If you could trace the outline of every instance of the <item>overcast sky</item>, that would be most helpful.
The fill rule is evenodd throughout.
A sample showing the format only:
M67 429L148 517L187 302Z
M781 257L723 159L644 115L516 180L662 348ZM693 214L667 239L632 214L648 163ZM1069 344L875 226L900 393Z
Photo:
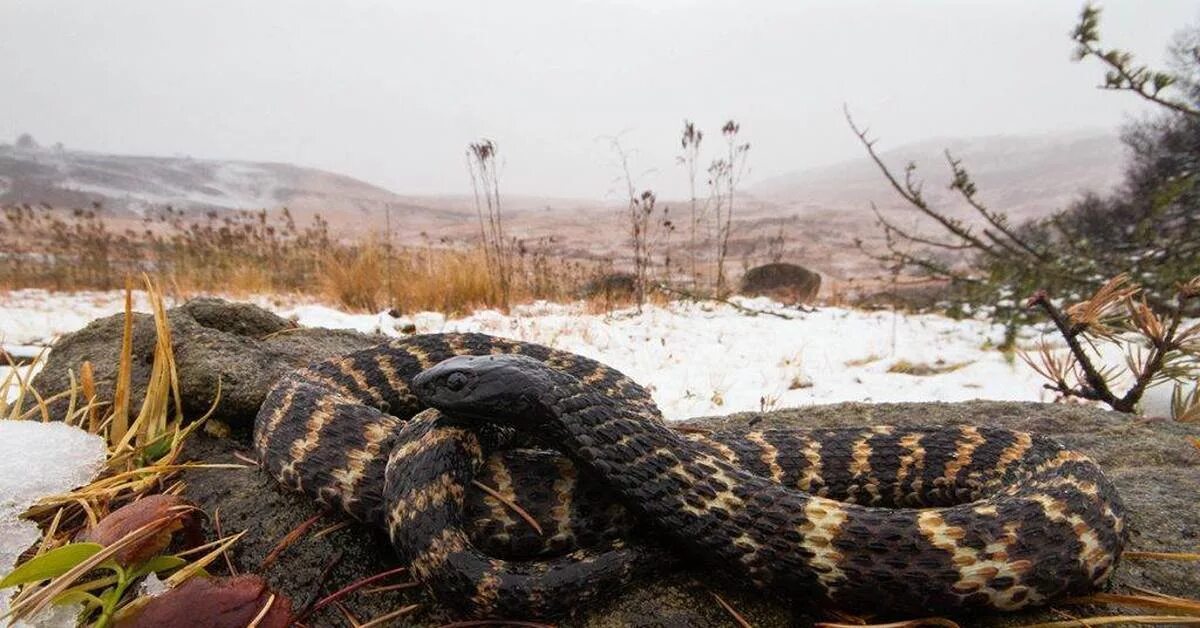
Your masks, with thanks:
M1096 63L1072 63L1069 35L1082 0L974 1L823 1L649 0L425 2L305 2L293 0L118 1L0 0L0 139L30 131L41 143L108 152L294 162L349 174L405 194L461 193L470 190L462 154L467 143L484 135L498 141L504 162L502 188L510 192L600 198L610 193L616 172L605 137L620 134L646 184L672 195L681 191L684 177L674 162L684 117L700 122L714 145L722 121L735 117L751 145L751 180L862 155L840 114L843 102L889 146L936 136L968 136L1114 127L1141 108L1133 96L1096 90L1103 71ZM1105 1L1102 38L1157 64L1173 31L1200 17L1195 0Z

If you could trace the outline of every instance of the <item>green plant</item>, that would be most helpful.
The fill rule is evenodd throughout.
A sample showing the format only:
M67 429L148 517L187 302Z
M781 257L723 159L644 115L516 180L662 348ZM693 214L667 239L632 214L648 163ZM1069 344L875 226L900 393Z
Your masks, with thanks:
M0 581L0 588L50 581L39 593L18 600L12 607L11 615L14 619L32 615L44 608L47 603L58 604L81 603L84 607L83 616L89 618L95 616L93 625L100 628L110 625L129 587L151 573L162 573L176 569L186 563L185 559L169 555L158 555L138 564L122 567L110 556L123 545L115 545L109 548L95 543L72 543L60 547L27 561ZM153 527L131 534L127 543L137 542L155 531ZM89 579L79 584L78 579L95 570L112 572L110 576Z
M155 498L132 502L92 527L83 541L71 542L39 554L24 562L0 581L0 588L24 586L13 602L8 616L19 619L35 615L48 606L75 603L82 604L81 622L99 628L107 627L125 610L137 604L136 599L128 595L132 586L151 574L171 573L164 583L174 586L194 576L207 576L206 567L240 538L240 534L174 554L166 551L177 537L195 536L198 532L195 508L170 495L159 495ZM187 557L201 552L208 552L190 563Z

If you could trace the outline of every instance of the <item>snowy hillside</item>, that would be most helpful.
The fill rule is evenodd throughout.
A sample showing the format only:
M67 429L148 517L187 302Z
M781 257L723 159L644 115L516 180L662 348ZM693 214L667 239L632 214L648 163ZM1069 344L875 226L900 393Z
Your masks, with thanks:
M400 212L455 216L442 210L433 209L354 178L320 170L279 163L192 159L187 157L152 157L116 155L51 148L0 145L0 204L29 203L65 207L86 207L97 201L112 211L139 215L149 208L170 205L180 209L273 209L285 206L297 211L318 211L328 214L380 213L385 206Z

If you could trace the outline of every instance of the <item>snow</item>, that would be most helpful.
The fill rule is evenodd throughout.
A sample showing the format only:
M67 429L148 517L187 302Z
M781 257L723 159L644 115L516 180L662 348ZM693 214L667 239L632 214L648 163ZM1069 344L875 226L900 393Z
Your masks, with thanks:
M312 304L286 312L304 325L348 328L392 334L410 323L420 332L476 331L541 343L606 362L649 388L668 419L681 419L694 416L847 401L958 401L971 399L1050 400L1037 375L1021 362L1010 363L1002 353L988 349L1003 338L1002 328L977 321L958 321L935 315L910 315L831 308L803 314L764 299L741 301L745 307L768 310L795 317L792 321L766 315L748 316L730 306L682 303L646 308L641 314L627 310L610 315L585 313L582 307L542 303L514 308L510 316L491 310L452 320L433 313L395 320L380 315L352 315ZM961 367L942 374L920 376L887 372L900 361L937 367Z
M314 302L290 301L263 296L249 299L303 325L352 329L401 337L403 327L413 324L418 332L476 331L541 343L594 358L615 367L650 389L668 419L846 401L957 401L973 399L1053 400L1037 375L1020 360L1010 360L992 348L1003 338L1001 327L976 320L956 320L933 314L914 315L827 307L806 314L762 298L739 301L746 307L781 313L790 320L768 315L749 316L728 305L680 302L646 308L641 314L630 309L607 313L588 312L583 304L537 303L513 308L509 314L487 309L456 319L429 312L394 318L384 313L350 313ZM4 344L48 344L61 334L77 329L93 318L123 311L122 292L54 293L30 290L0 293L0 338ZM957 367L943 373L920 375L888 372L901 361L938 368ZM139 296L134 309L148 310L144 298Z
M106 445L100 437L61 423L0 420L0 574L11 572L20 554L40 540L40 531L35 523L18 518L24 511L41 497L65 492L88 483L105 465ZM40 626L74 625L74 616L79 610L58 609L36 622ZM0 591L0 616L7 612L8 599L13 589Z
M137 586L137 597L145 596L154 597L164 594L168 589L167 585L159 578L157 574L152 572L142 579Z
M265 296L243 298L306 326L340 328L399 337L409 324L419 332L476 331L541 343L603 361L650 388L667 418L680 419L695 416L839 402L956 401L978 399L1050 401L1055 397L1043 388L1041 378L1023 362L993 349L1003 339L1003 328L980 320L826 307L806 314L762 298L738 301L745 307L783 314L790 319L767 315L749 316L728 305L679 302L642 311L589 312L583 304L538 303L514 307L508 315L489 309L454 318L428 311L395 318L385 313L350 313L310 300ZM0 292L0 348L26 354L86 325L91 319L123 312L123 292L54 293L38 290ZM1170 385L1150 389L1143 403L1148 416L1169 416ZM923 376L888 371L902 362L948 371ZM1026 328L1019 338L1022 347L1031 348L1044 330ZM1104 362L1123 365L1122 353L1104 345ZM137 292L133 301L136 311L150 311L144 293Z
M0 292L0 344L7 348L16 345L46 345L62 334L80 329L94 319L121 312L124 308L124 292L114 291L62 293L34 289ZM144 292L134 292L133 309L144 312L150 312L149 302Z

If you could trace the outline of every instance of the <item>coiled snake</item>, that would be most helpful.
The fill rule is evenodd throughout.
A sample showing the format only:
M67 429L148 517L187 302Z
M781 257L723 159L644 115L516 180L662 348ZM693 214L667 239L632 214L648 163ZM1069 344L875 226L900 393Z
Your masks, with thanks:
M744 433L681 434L663 425L646 391L619 373L596 362L536 345L471 334L440 334L411 338L312 366L281 379L267 398L256 422L255 444L265 468L285 485L372 524L386 525L399 554L440 599L477 615L554 615L604 595L665 562L665 551L744 575L757 586L826 599L843 608L885 609L895 613L982 608L1012 610L1092 589L1108 578L1125 542L1123 507L1113 487L1092 461L1046 438L999 428L965 427L761 430ZM518 532L530 527L499 522L515 518L502 502L517 501L540 525L544 534ZM522 440L563 449L569 460L545 451L505 449ZM493 495L472 488L472 479L492 488ZM667 542L642 543L653 534Z

